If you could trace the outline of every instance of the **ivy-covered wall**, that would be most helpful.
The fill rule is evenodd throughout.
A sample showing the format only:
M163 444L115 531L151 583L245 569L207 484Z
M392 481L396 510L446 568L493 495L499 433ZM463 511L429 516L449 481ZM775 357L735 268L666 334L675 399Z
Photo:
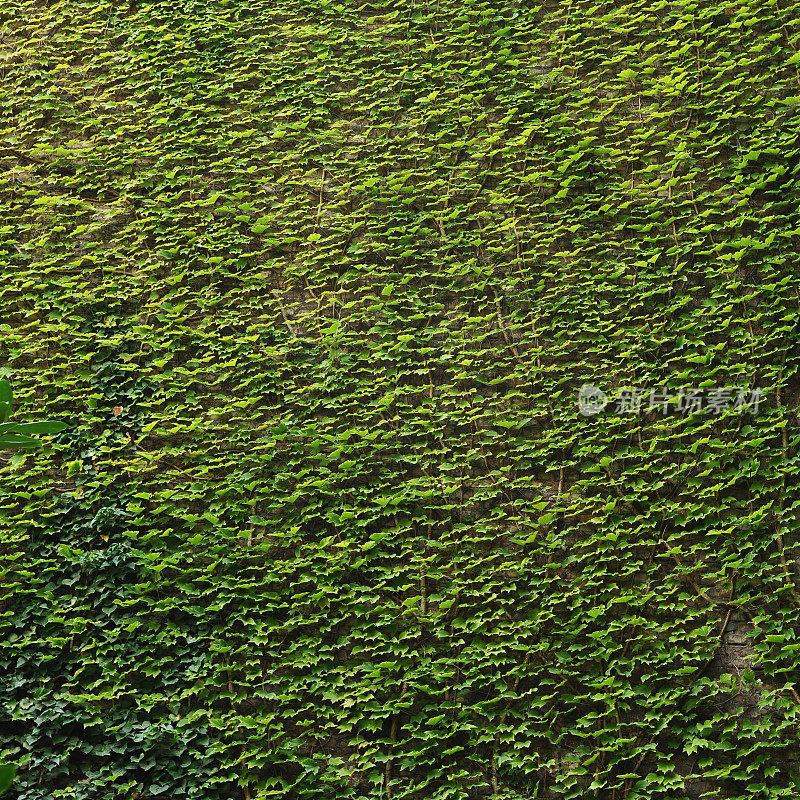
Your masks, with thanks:
M21 765L12 800L248 800L550 798L795 798L799 792L800 602L798 487L800 4L791 0L602 0L208 1L6 0L0 8L0 365L14 380L19 419L56 418L72 425L42 452L0 455L0 759ZM586 382L615 396L624 386L763 391L759 410L580 414L575 397Z

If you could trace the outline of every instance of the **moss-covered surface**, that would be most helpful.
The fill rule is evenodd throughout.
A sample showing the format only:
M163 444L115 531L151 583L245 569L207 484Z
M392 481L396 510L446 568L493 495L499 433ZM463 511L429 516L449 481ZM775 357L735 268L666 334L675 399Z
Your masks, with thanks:
M0 759L21 763L17 800L456 798L795 798L798 794L800 579L798 571L798 134L800 130L800 4L786 0L534 3L452 0L371 5L299 0L132 3L7 0L0 9L1 363L15 379L21 419L42 415L72 423L44 454L5 456L0 485ZM759 413L578 414L576 392L586 382L613 393L623 387L727 387L765 392Z

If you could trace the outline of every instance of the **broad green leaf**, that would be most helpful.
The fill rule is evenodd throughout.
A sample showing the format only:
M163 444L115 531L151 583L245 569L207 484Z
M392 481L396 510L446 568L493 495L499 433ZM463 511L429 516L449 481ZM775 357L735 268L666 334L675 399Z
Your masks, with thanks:
M52 434L60 432L69 427L67 423L55 421L41 421L43 422L20 423L15 426L14 432L26 434Z
M15 777L16 769L14 765L8 764L0 764L0 795L4 794L11 786Z
M6 379L0 379L0 423L4 423L9 417L12 411L12 403L13 397L10 382Z
M0 435L0 449L34 449L42 447L42 442L36 438L11 433L11 434Z

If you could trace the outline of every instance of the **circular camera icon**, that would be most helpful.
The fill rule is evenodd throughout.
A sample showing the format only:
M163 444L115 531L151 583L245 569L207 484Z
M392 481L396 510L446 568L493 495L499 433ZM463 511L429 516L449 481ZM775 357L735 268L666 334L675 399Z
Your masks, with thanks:
M580 414L587 417L597 415L605 408L609 401L607 394L595 386L588 384L584 384L580 389L578 393L578 409Z

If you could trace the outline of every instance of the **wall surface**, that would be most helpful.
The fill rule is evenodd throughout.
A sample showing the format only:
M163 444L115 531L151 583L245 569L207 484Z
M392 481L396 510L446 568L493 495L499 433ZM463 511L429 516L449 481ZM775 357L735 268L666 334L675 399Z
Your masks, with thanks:
M0 365L14 379L18 418L69 421L43 452L0 456L0 759L22 765L13 800L148 800L574 798L794 798L798 796L799 620L798 484L800 5L790 0L639 2L448 0L373 4L332 0L189 1L7 0L0 8ZM588 383L612 397L599 414L580 414L576 395ZM625 388L647 393L639 411L614 405ZM673 405L650 409L650 390L668 386ZM759 408L738 406L762 391Z

